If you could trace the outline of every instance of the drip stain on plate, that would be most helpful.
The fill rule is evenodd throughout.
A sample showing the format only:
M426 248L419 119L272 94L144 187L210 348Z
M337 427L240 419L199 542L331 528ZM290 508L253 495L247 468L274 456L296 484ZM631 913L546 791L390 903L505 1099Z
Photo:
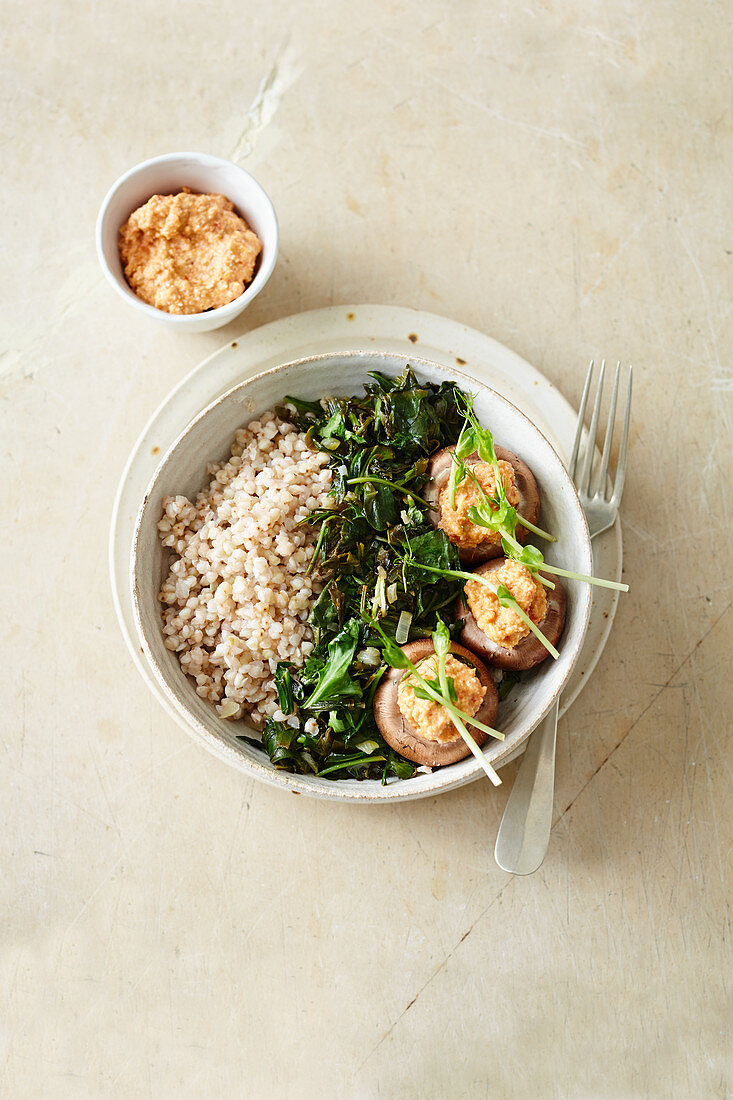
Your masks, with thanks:
M160 446L156 445L152 447L151 451L151 455L156 455L160 453Z
M414 333L410 333L408 336L408 340L413 343L416 343L418 340L418 335Z
M456 356L455 360L458 365L466 365L466 360L460 357Z
M353 321L355 318L355 313L351 312L347 313L346 318L349 321Z

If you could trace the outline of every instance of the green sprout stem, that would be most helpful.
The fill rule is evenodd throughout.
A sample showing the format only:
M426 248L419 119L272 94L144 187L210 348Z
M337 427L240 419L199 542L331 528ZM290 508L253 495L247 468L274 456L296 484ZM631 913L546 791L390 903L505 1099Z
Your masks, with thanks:
M556 567L545 562L543 556L536 567L552 574L598 586L625 592L629 592L629 586L626 584L600 578L579 574ZM516 554L521 556L524 548L517 542L515 538L502 528L499 528L500 534ZM534 567L527 565L531 570L535 571ZM520 560L519 564L528 564Z
M544 577L540 574L535 574L536 579L540 581L545 587L551 590L555 590L556 587L555 584Z
M441 694L447 698L451 698L448 681L446 665L446 660L447 656L445 651L443 649L438 656L438 678Z
M475 434L473 428L469 424L468 416L466 417L454 450L450 452L453 462L448 485L449 499L451 508L456 509L456 492L459 482L465 474L466 467L462 460L464 456L467 457L475 448Z
M408 564L442 575L450 576L459 579L477 582L492 591L502 606L512 608L524 623L541 642L554 659L558 659L559 653L524 611L513 596L504 597L500 596L497 587L481 574L454 570L442 570L416 562L412 559L408 559Z
M544 646L554 659L559 659L559 653L557 650L542 633L537 626L524 611L515 600L513 609L519 616L525 624Z
M312 555L307 567L305 575L308 576L314 568L319 556L325 533L326 528L330 520L338 518L336 513L332 513L325 518L321 524L316 544Z
M357 755L353 757L317 772L318 777L323 776L332 772L350 768L364 764L371 764L379 762L384 762L386 758L382 755L372 756Z
M501 786L501 780L496 772L472 736L462 723L453 718L454 724L456 724L463 739L477 760L478 760L486 774L494 786Z
M430 504L422 497L401 485L378 477L358 477L347 480L346 484L350 485L359 484L372 484L383 485L391 488L406 495L412 499L417 501L424 506L429 508Z
M471 734L461 720L452 714L452 720L464 741L467 745L475 757L480 763L487 776L495 787L501 785L501 780Z
M513 533L502 527L500 527L499 532L502 537L512 548L515 552L521 554L523 549L521 544L516 539Z
M602 587L616 590L622 592L628 592L629 588L628 584L608 580L579 574L561 569L543 562L541 568L551 573L571 579L573 579Z
M529 530L539 537L547 541L553 542L557 542L557 538L551 534L539 528L518 513L517 516L520 525Z

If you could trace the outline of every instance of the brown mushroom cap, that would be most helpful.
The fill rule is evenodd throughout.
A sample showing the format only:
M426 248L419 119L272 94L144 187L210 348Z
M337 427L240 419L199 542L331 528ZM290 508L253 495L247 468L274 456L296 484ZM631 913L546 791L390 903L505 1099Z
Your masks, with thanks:
M549 656L548 650L533 633L528 634L513 648L501 647L481 631L472 612L460 596L455 606L455 618L464 622L460 640L491 664L502 669L518 671L532 668ZM551 578L556 588L546 590L547 608L545 616L538 627L550 643L556 647L564 628L566 611L566 591L556 576ZM478 574L487 574L500 568L507 559L503 557L484 563L472 572Z
M515 482L519 496L517 512L531 523L536 524L540 509L540 495L535 477L524 461L511 451L495 445L496 458L510 463L514 470ZM437 451L431 458L427 470L429 479L423 491L424 499L432 506L427 518L436 527L440 527L440 494L448 482L453 463L451 453L456 447L450 446ZM472 565L502 555L501 541L483 543L473 549L456 546L461 562L465 565ZM523 542L527 536L527 530L518 524L516 534L518 541ZM473 465L481 461L476 451L465 459L466 465Z
M419 765L440 766L453 763L468 756L471 751L456 730L456 738L446 742L434 742L422 737L400 711L397 700L398 687L405 670L391 668L377 689L374 699L374 713L380 731L386 742L397 752ZM481 660L472 652L460 644L451 643L451 653L467 661L475 670L487 692L475 717L486 725L492 726L495 720L498 704L498 693L490 673ZM414 665L435 652L431 639L423 639L403 645L402 650ZM468 726L478 746L484 743L488 735L476 727Z

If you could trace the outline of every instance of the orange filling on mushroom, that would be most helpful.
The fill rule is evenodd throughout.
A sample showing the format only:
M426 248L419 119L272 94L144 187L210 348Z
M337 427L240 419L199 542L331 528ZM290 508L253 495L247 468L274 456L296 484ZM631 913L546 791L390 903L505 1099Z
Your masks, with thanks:
M448 486L442 489L439 499L440 513L439 525L452 542L467 549L472 549L481 544L499 542L501 537L498 532L492 532L485 528L471 522L467 514L470 507L481 505L482 498L479 488L471 476L466 476L456 489L455 508L451 507L449 490ZM489 463L480 461L468 467L484 492L489 498L495 493L496 485L493 466ZM516 507L519 502L519 493L516 486L514 470L510 462L499 460L498 465L506 490L506 494L510 504Z
M402 715L415 729L422 738L436 742L448 742L460 736L445 707L435 701L418 697L415 693L415 680L407 673L400 681L397 694L397 704ZM446 658L446 675L453 679L456 696L456 707L470 716L475 715L482 703L487 689L482 684L475 670L449 654ZM431 655L420 662L416 667L423 680L434 681L438 678L437 656Z
M465 592L466 602L475 619L480 630L496 644L506 648L513 648L530 633L529 628L513 608L501 606L497 597L484 585L475 580L466 581ZM511 592L518 604L535 624L539 624L545 617L547 610L547 600L544 587L524 565L513 561L505 561L502 565L484 575L496 587L503 585Z
M253 277L256 260L262 250L262 243L226 197L220 194L197 194L185 188L173 195L155 195L135 211L120 229L118 247L126 278L133 291L146 303L171 314L192 314L223 306L239 297Z

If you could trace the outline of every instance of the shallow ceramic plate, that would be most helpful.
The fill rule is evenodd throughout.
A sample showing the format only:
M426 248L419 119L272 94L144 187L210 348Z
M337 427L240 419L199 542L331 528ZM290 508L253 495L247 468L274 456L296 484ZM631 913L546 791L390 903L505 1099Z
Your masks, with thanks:
M217 756L267 782L317 797L379 802L438 793L464 783L481 772L473 757L426 775L382 785L379 781L331 781L311 776L296 776L273 768L265 754L236 739L236 732L249 732L249 727L221 720L213 707L197 696L190 681L182 673L176 656L164 648L157 595L167 562L156 533L165 495L183 494L192 498L205 486L205 462L227 457L235 430L251 418L281 402L288 392L312 400L326 393L357 394L373 369L395 376L404 369L406 357L376 352L354 352L314 357L267 371L231 389L196 417L166 453L148 489L138 517L131 558L131 588L139 641L159 688L189 731ZM542 496L542 523L560 536L552 548L552 561L566 569L587 574L592 570L592 558L587 527L576 493L562 463L546 439L518 409L501 396L456 369L450 370L412 356L410 360L421 378L439 383L449 377L476 394L475 407L480 420L491 427L499 443L520 454L534 471ZM559 661L546 661L524 677L522 683L501 706L497 724L505 734L505 742L492 742L485 753L496 767L511 756L545 714L564 685L580 653L590 613L591 599L589 586L568 581L568 612Z
M173 720L185 726L154 679L137 640L129 580L130 553L139 504L163 454L187 424L205 406L234 385L276 364L319 353L362 347L409 356L419 348L422 356L450 368L456 366L476 380L484 382L522 409L550 441L567 464L575 432L577 412L564 396L537 368L489 336L452 319L426 312L392 305L356 304L318 309L281 318L237 337L215 351L184 376L149 418L132 449L121 476L111 518L109 550L110 583L118 621L132 659L152 693ZM617 605L618 591L594 587L591 599L591 618L582 651L559 699L561 717L587 684L608 640ZM622 530L618 519L613 526L593 540L594 573L620 581L622 569Z

